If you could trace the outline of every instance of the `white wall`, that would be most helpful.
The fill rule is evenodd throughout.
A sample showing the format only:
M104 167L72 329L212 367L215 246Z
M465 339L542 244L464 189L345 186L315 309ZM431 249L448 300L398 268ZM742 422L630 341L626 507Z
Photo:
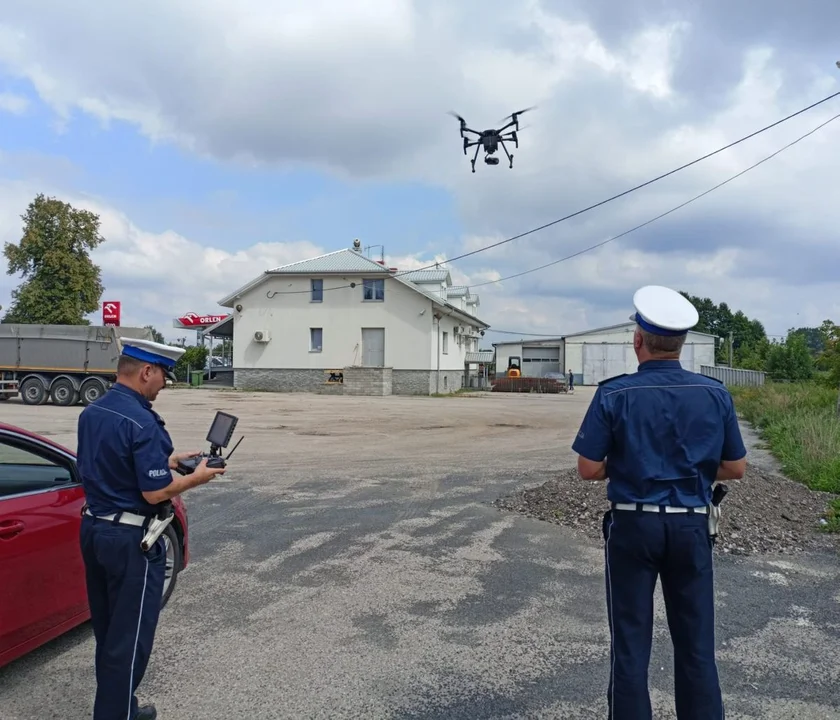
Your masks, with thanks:
M241 313L234 310L234 338L233 361L235 368L298 368L331 369L362 363L362 327L385 327L385 365L398 369L434 369L431 363L434 328L432 302L399 281L385 276L384 302L363 301L362 278L349 276L334 277L324 276L323 302L311 302L309 278L279 275L271 277L234 302L244 306ZM322 352L310 352L310 327L323 327ZM256 343L252 337L257 330L271 333L269 343ZM271 298L266 296L272 292L303 291L295 294L278 294ZM356 288L328 289L349 284L356 282Z
M515 356L521 359L522 355L522 344L508 344L496 346L496 372L497 376L501 376L505 374L507 370L509 358Z
M446 314L446 310L436 308L436 312L441 313L440 326L440 370L463 370L465 365L467 352L477 351L480 335L469 336L455 333L455 327L469 327L468 323L461 319ZM431 369L437 369L438 334L435 327L432 345ZM445 345L443 333L447 335Z

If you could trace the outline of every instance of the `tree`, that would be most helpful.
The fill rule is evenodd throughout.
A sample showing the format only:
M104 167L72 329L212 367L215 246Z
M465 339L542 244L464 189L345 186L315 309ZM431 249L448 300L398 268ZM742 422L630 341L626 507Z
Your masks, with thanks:
M91 324L84 317L98 309L103 290L99 267L90 260L89 252L106 240L99 233L100 223L99 216L93 212L77 209L62 201L39 194L30 204L22 218L24 222L23 234L19 244L5 243L4 254L8 262L7 275L22 274L24 282L12 292L12 303L2 321L8 323L25 323L75 325Z
M767 355L765 370L770 377L776 380L801 381L809 380L813 377L814 365L813 358L806 343L805 337L801 334L792 334L787 336L784 342L778 342L772 343Z
M804 327L788 330L788 338L792 335L802 336L812 356L816 358L822 353L825 348L830 330L833 324L830 320L825 320L820 327Z
M146 325L145 328L151 331L153 341L158 343L165 344L165 339L162 333L161 333L155 328L151 325Z
M195 346L186 346L185 352L177 362L174 370L177 380L189 382L188 371L203 371L207 364L209 350L203 346L197 345Z
M699 320L694 330L714 335L725 339L716 352L716 362L729 363L729 334L732 333L733 347L735 352L734 365L744 367L745 361L755 365L765 356L768 342L763 324L757 320L751 320L740 310L734 313L726 303L715 304L710 298L702 298L680 291L682 295L692 303L698 311Z

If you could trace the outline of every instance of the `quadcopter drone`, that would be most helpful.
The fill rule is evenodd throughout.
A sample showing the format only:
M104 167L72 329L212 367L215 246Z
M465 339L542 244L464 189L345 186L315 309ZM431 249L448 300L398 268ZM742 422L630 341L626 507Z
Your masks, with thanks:
M475 155L471 161L472 171L475 174L475 165L479 151L483 148L486 154L484 160L487 165L499 165L499 158L494 156L500 144L507 155L511 170L513 165L513 155L509 153L505 145L504 140L512 140L517 148L518 147L519 115L535 108L531 107L515 112L502 120L510 118L510 122L498 129L490 129L479 132L468 128L463 117L453 112L449 112L460 121L460 132L463 139L463 147L465 156L469 147L476 145ZM478 136L478 139L471 141L465 136L465 132L473 133ZM504 132L514 125L516 130Z

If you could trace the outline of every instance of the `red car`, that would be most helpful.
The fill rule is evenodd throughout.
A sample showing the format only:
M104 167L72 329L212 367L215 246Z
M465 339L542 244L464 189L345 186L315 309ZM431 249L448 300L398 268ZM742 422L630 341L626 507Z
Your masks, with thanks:
M88 620L90 616L87 597L84 568L79 542L81 512L85 499L77 470L75 453L45 438L18 427L0 423L0 667L5 665ZM163 534L167 551L166 574L162 602L166 604L174 588L178 575L188 564L188 526L186 509L181 497L173 499L175 517Z

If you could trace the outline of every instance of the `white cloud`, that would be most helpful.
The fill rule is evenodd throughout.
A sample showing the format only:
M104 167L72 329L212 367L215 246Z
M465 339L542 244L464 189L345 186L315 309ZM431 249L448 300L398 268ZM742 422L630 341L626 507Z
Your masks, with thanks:
M714 3L697 5L690 15L656 10L649 4L530 0L526 2L371 0L353 3L318 0L306 4L250 0L238 5L190 0L125 7L84 0L72 4L44 0L10 6L0 27L0 67L29 81L62 118L80 109L106 122L127 120L148 137L219 159L284 165L323 164L349 176L422 180L451 190L465 229L460 247L439 248L438 259L477 249L574 211L691 160L839 89L840 72L810 47L811 35L799 32L801 8L780 3L767 17L793 31L781 39L765 28L764 11L717 26ZM589 254L519 279L479 288L482 318L503 329L557 333L624 319L635 286L661 281L730 304L762 320L770 333L840 315L834 269L840 265L840 207L835 198L839 122L715 193L649 227ZM97 203L109 241L98 254L111 292L140 291L140 306L162 318L181 310L212 311L219 296L269 266L337 248L278 244L253 247L234 255L167 232L159 236L139 229L104 200ZM781 147L840 109L838 100L634 194L562 224L449 266L456 283L480 282L509 275L600 242L677 205ZM485 167L480 156L474 176L462 151L456 121L443 113L453 108L480 130L515 109L536 104L539 109L525 116L514 166ZM426 265L434 260L410 255L388 259L401 269ZM18 216L33 194L27 189L5 217ZM155 303L157 288L164 289L165 307Z
M29 106L29 102L27 98L17 94L5 92L0 92L0 112L4 112L16 115L21 115L25 113Z

